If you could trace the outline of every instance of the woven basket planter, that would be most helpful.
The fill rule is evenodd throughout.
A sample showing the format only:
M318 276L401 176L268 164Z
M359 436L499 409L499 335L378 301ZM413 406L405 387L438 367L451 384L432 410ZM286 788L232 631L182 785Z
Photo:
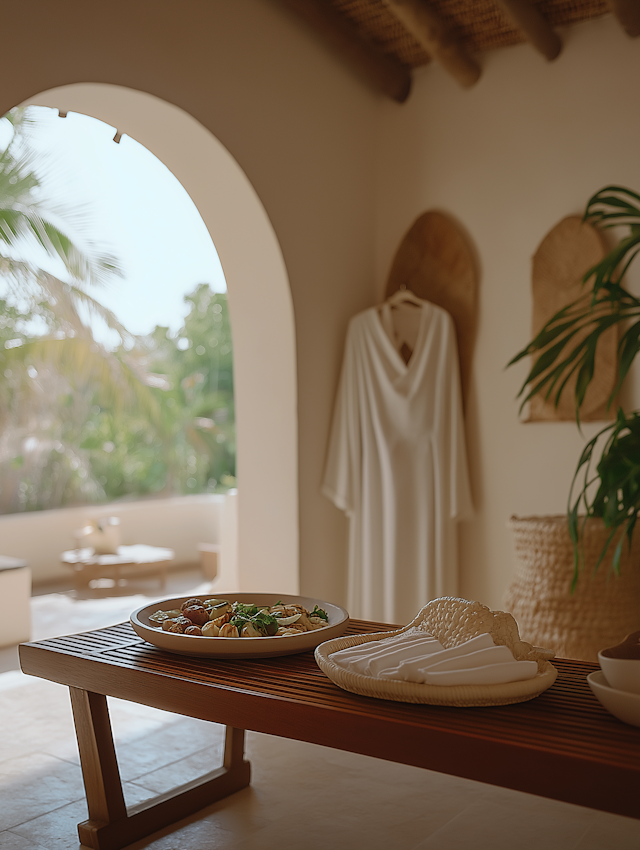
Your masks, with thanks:
M514 534L517 565L517 576L505 595L505 608L515 616L523 640L555 650L557 656L597 662L597 651L619 643L627 634L640 629L640 535L636 534L631 554L624 548L619 576L611 571L612 548L594 575L593 570L608 535L600 519L588 520L584 539L585 568L572 595L571 584L574 570L572 545L568 529L567 517L562 516L511 518L509 525Z

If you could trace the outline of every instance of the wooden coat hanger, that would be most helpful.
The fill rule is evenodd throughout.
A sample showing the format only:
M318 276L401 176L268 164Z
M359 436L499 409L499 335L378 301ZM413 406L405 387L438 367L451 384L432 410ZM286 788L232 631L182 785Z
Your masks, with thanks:
M417 308L422 309L425 302L408 289L405 284L401 284L399 288L384 301L378 308L378 312L383 315L383 308L387 307L391 310L397 309L404 305L409 306L413 309ZM409 331L409 339L412 344L408 344L407 340L400 337L396 326L388 313L386 322L383 316L383 326L387 324L386 331L392 339L396 348L407 366L413 353L413 341L411 338L411 331ZM417 335L417 328L413 330L413 335ZM413 318L409 324L413 326Z
M437 211L428 211L419 216L404 237L394 257L388 278L385 294L391 297L403 286L429 303L442 307L452 316L456 329L460 364L463 401L468 395L477 323L478 263L475 249L466 232L452 217Z
M396 308L402 304L408 304L412 306L421 308L424 302L408 288L405 284L401 284L399 288L386 299L386 303L392 308Z

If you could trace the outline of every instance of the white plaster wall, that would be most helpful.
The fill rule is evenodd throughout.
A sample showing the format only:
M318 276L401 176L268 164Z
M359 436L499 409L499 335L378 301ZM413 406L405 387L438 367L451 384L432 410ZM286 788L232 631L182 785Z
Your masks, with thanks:
M290 283L294 310L297 375L299 553L301 592L341 603L345 598L346 528L344 517L319 493L327 438L346 325L351 315L372 303L375 295L372 245L374 220L374 158L378 101L295 16L271 0L185 0L179 9L169 0L157 0L153 8L123 0L88 5L82 0L60 0L60 4L39 6L37 16L25 4L12 4L2 11L5 30L30 33L28 62L19 41L9 40L0 57L4 72L0 101L0 113L51 88L90 82L147 92L186 111L215 136L238 163L258 195L280 243ZM293 537L261 533L264 525L240 531L240 546L254 553L248 567L266 576L263 566L267 559L288 559ZM289 396L282 396L278 374L269 374L262 387L286 409ZM263 451L286 478L289 472L288 462L265 443ZM273 495L272 511L290 509ZM272 425L261 412L251 426Z
M109 505L78 507L0 516L0 551L5 555L26 560L31 570L34 584L70 578L70 571L60 563L60 553L75 546L74 530L84 527L88 520L109 516L119 517L123 545L141 543L174 549L176 565L191 565L200 563L198 543L219 543L228 537L226 514L224 509L225 495L203 494L160 499L113 503ZM229 588L236 580L233 560L235 556L232 544L227 543L225 571Z
M573 423L519 424L516 395L527 370L525 363L505 371L506 362L530 340L530 260L541 239L563 216L582 213L590 195L613 182L640 191L640 114L637 108L637 82L640 77L640 44L626 37L610 16L563 31L564 51L555 63L547 63L527 45L493 51L482 56L483 74L477 86L465 91L434 65L417 73L412 97L402 109L386 103L380 107L380 145L377 169L377 274L380 293L393 253L407 228L421 211L434 208L452 213L468 231L479 254L481 268L480 311L467 430L476 518L461 527L461 594L498 608L514 571L512 543L505 524L510 515L564 513L573 472L585 440L601 426L587 425L582 438Z

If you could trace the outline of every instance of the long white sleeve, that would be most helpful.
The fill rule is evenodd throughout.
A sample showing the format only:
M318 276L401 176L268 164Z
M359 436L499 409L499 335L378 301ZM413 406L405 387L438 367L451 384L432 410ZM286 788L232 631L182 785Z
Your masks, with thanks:
M355 372L357 368L352 345L350 324L348 331L344 357L334 409L323 482L322 491L338 508L350 515L354 513L358 501L356 490L359 483L360 471L360 412L358 408L358 392Z

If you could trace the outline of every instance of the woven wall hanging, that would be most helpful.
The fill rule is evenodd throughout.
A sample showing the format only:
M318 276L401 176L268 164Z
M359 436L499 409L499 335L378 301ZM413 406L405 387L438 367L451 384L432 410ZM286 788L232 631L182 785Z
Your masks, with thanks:
M588 287L582 285L583 275L603 258L606 252L601 233L578 216L570 216L561 220L543 239L533 257L532 278L533 311L532 320L532 336L537 335L544 325L553 315L588 291ZM615 404L607 411L607 401L615 385L617 376L617 332L615 327L603 335L598 345L594 378L586 394L580 415L582 421L599 421L612 419ZM528 421L575 421L575 406L574 397L576 378L575 373L563 391L557 408L552 399L545 401L543 395L534 397L531 401ZM589 332L585 330L574 337L567 351Z

